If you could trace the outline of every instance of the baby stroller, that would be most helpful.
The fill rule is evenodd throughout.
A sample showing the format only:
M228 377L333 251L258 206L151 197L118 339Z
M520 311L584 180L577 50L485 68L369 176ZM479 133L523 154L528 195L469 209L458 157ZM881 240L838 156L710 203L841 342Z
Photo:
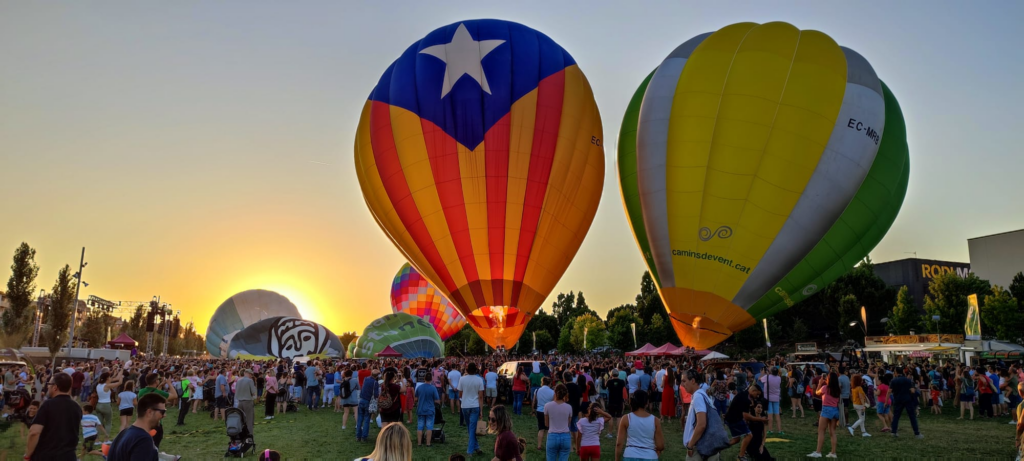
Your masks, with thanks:
M256 448L253 436L251 430L246 425L244 413L240 410L236 408L228 408L225 415L226 427L226 432L229 438L229 445L225 456L244 457L246 451L256 455Z
M437 442L440 443L445 443L446 437L444 430L445 422L441 405L435 404L434 424L434 428L432 432L432 438L431 443ZM425 444L425 436L420 442Z
M25 389L18 389L14 391L6 392L5 398L6 406L10 407L12 412L5 417L0 423L0 432L4 432L14 424L12 423L23 421L27 416L27 411L32 399L30 393Z

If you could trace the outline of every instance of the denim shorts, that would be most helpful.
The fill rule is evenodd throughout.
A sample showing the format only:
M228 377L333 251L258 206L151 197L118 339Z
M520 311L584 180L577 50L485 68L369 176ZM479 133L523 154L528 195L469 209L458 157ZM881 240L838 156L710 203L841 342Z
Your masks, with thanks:
M450 400L455 400L458 396L457 397L457 393L455 390L449 389L448 392L448 396Z
M772 415L770 414L774 414L776 415L780 414L780 402L769 402L768 405L767 414Z
M828 406L824 406L821 413L821 417L832 420L839 420L839 412L838 407Z
M578 416L577 415L573 415L570 422L570 432L572 433L576 433L578 432L578 428L577 424L578 420Z
M420 431L426 430L430 431L434 429L434 425L435 415L417 415L417 430Z
M744 420L739 420L739 421L727 424L733 437L740 437L751 433L748 427Z

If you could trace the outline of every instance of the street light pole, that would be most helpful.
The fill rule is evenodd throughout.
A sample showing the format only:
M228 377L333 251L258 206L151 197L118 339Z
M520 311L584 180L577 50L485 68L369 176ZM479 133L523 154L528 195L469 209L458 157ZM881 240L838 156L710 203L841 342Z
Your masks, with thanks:
M85 264L84 260L85 248L83 246L82 250L77 280L75 301L72 313L72 318L70 328L70 333L68 343L68 354L71 355L73 344L76 322L78 302L79 300L80 289L82 282Z
M37 302L36 322L34 326L33 338L32 343L32 347L37 347L38 343L39 335L41 327L41 320L43 313L43 304L45 300L45 289L40 289L40 293Z

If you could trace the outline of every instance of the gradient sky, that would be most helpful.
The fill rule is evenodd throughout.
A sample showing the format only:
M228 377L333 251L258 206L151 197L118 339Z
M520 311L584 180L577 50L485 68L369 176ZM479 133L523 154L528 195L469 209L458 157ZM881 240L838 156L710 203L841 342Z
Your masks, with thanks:
M899 99L908 124L912 172L905 204L891 231L871 255L876 262L913 256L968 262L967 238L1024 228L1024 156L1021 151L1024 60L1024 2L611 2L353 2L323 1L27 2L0 0L0 256L5 262L22 240L38 249L39 286L49 290L61 264L77 264L81 246L87 247L84 298L91 293L112 300L146 300L158 294L204 332L211 312L233 293L252 288L273 289L291 298L305 315L338 332L360 330L371 320L391 311L388 296L392 276L405 261L373 221L362 199L353 166L353 136L363 102L383 71L406 47L435 28L464 19L490 17L520 22L546 33L572 54L592 84L603 117L607 167L604 195L592 229L555 291L584 290L590 306L601 313L634 299L644 267L623 213L613 161L621 116L635 87L671 50L690 37L737 22L787 21L803 29L818 29L866 57Z

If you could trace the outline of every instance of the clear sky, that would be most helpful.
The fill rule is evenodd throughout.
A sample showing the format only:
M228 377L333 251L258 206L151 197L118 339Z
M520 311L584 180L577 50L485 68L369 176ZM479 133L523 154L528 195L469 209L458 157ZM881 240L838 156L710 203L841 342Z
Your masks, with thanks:
M602 113L605 140L615 140L627 101L639 83L672 49L690 37L737 22L787 21L803 29L818 29L866 57L900 101L908 126L912 172L905 204L891 231L871 255L876 262L911 257L968 261L967 238L1024 228L1024 156L1021 150L1024 60L1024 2L868 2L665 2L579 1L358 2L322 1L28 2L0 0L0 254L5 262L22 240L38 248L39 286L50 290L60 264L77 264L81 246L87 247L86 294L114 300L145 300L158 294L204 331L210 314L224 299L241 290L266 287L290 297L305 315L338 332L360 330L372 319L389 312L389 282L404 260L373 221L362 199L353 166L353 136L363 102L383 71L406 47L437 27L464 19L490 17L520 22L546 33L572 54L590 81ZM601 313L634 298L644 266L623 214L614 165L614 143L607 143L605 191L594 223L576 258L554 291L584 290L591 307Z

